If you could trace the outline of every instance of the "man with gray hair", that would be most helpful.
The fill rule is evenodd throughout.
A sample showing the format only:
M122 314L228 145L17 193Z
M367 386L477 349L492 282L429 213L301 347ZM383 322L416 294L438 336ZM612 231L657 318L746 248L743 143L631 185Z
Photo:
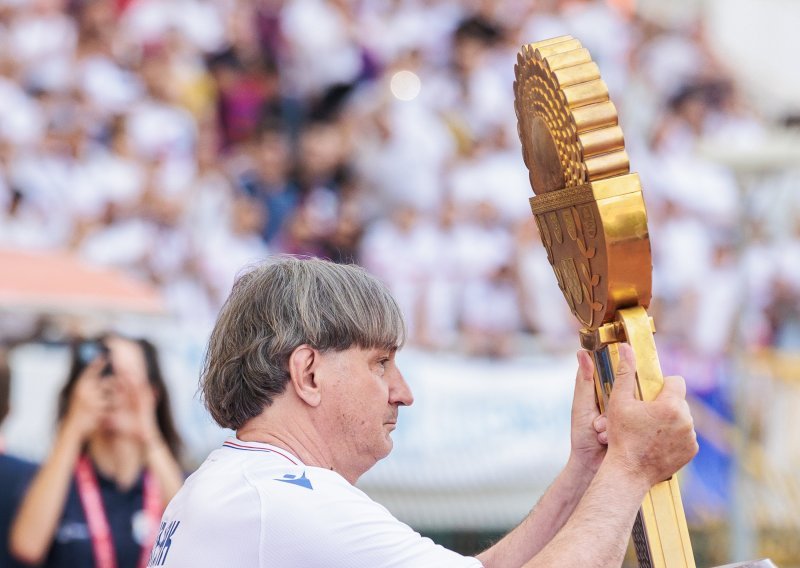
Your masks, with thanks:
M390 452L399 409L413 403L412 394L394 360L404 341L404 323L396 303L384 286L360 268L314 259L283 258L253 268L238 279L211 334L201 381L206 406L219 425L237 431L187 481L165 511L149 566L324 567L328 568L581 566L590 567L620 566L637 510L649 487L673 474L696 454L697 445L682 378L667 377L662 394L652 403L636 400L632 350L623 345L616 384L604 417L596 409L591 357L580 351L572 414L571 454L567 464L530 514L503 539L474 558L464 557L423 538L354 486L359 477Z

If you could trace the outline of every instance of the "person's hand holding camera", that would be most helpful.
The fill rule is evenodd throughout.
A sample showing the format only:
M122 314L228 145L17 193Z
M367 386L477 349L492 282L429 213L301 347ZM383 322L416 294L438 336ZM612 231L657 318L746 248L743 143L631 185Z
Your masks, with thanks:
M117 373L121 395L125 399L130 412L126 425L126 429L133 436L138 439L145 450L163 440L157 423L156 408L157 401L154 389L147 381L146 377L134 377L126 369L120 369Z
M64 429L73 433L81 440L86 440L93 431L98 427L109 408L110 402L109 386L103 372L108 362L105 355L97 358L87 365L76 382L70 397L68 409L63 422Z

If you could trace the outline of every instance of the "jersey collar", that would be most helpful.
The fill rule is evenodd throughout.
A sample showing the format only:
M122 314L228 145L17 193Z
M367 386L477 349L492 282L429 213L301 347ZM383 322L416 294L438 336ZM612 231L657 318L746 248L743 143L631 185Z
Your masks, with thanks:
M242 441L235 437L229 437L221 446L240 451L247 451L264 452L276 454L287 460L294 465L304 465L301 460L290 452L284 449L270 444L258 442L246 441Z

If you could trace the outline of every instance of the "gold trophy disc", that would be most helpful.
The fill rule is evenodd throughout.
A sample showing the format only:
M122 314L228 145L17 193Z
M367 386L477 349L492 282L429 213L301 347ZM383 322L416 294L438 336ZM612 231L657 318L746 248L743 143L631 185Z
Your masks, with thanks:
M616 110L597 66L576 38L563 36L523 46L518 55L514 81L515 107L524 160L535 196L530 199L531 208L559 286L573 313L587 330L593 330L613 320L618 309L635 306L648 307L650 302L652 265L646 213L638 175L631 173Z

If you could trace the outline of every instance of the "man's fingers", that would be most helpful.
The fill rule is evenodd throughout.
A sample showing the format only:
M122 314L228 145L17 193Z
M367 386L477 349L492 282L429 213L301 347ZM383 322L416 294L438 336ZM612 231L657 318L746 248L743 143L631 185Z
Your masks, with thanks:
M682 400L686 398L686 385L683 377L677 376L668 376L664 378L664 384L662 390L657 398L663 398L670 397Z
M619 363L616 370L612 395L618 398L623 397L628 399L635 398L636 388L636 383L635 379L636 373L635 357L632 348L627 343L620 343L618 347Z
M608 426L608 421L606 415L599 415L593 422L593 426L595 430L598 434L602 433L606 431Z
M575 389L573 404L573 411L593 413L597 411L594 382L594 366L591 355L586 351L581 350L577 352L577 357L579 366L577 371Z
M608 445L608 433L607 431L608 423L607 419L605 415L599 415L593 422L593 426L597 434L597 439L600 444L604 445Z

